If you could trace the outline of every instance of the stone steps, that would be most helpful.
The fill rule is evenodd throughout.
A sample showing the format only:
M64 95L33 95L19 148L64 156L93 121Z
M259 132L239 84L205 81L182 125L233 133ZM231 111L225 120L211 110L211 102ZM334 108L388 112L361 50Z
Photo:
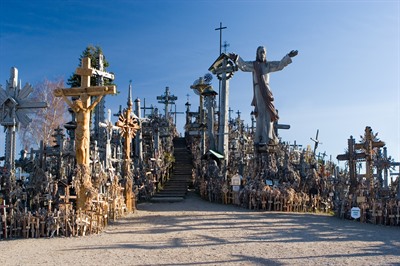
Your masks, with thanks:
M192 162L190 152L186 148L186 142L184 138L175 138L174 141L174 150L175 164L173 172L170 178L164 185L162 189L158 192L151 198L151 202L159 203L164 202L178 202L184 200L187 193L188 187L190 183L192 175Z

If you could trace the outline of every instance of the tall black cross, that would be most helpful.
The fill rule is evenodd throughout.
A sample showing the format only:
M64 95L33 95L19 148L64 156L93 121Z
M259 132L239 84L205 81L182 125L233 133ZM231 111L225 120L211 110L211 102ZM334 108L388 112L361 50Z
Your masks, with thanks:
M220 49L219 54L223 53L222 52L222 30L228 28L226 27L222 27L222 22L220 22L220 27L215 29L215 30L219 30L220 32L220 42L219 47L220 47L219 51Z
M227 29L227 27L222 27L222 22L220 22L220 27L215 29L215 30L219 30L220 32L220 38L219 49L220 47L219 51L219 55L221 55L222 51L222 31L223 29ZM221 104L220 100L221 102L220 96L221 98L221 79L219 82L218 100L218 111L219 113L219 109Z

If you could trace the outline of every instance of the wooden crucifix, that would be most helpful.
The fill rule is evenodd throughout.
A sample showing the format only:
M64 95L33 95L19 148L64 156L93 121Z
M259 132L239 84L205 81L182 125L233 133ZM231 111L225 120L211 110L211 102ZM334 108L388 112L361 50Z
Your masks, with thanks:
M131 98L131 85L130 83L129 90L128 101L127 103L128 107L124 109L124 111L119 115L119 119L118 120L115 124L121 131L125 140L124 143L124 158L126 162L130 160L130 154L131 138L135 137L137 130L140 129L140 128L137 117L133 114L132 109L133 104ZM129 165L127 165L124 171L126 172L130 171Z
M91 68L90 58L87 57L82 59L82 67L76 69L76 74L81 76L81 87L73 88L57 88L54 92L55 97L62 97L76 114L77 126L75 133L76 159L78 165L84 165L88 166L90 162L89 152L90 150L90 113L101 100L104 95L116 93L116 88L114 85L102 86L90 86L90 77L95 74L99 74L99 70ZM79 97L72 102L68 99L68 96ZM92 102L91 96L97 96L97 98Z
M124 191L125 195L125 201L128 212L132 212L134 208L134 203L133 199L134 195L132 190L133 186L133 181L131 172L130 168L130 164L131 138L135 137L136 133L140 128L137 117L133 114L132 109L133 104L131 98L131 83L129 86L128 102L127 103L128 107L119 115L119 120L114 124L121 130L124 140L124 162L123 171L124 179L123 181L125 189Z

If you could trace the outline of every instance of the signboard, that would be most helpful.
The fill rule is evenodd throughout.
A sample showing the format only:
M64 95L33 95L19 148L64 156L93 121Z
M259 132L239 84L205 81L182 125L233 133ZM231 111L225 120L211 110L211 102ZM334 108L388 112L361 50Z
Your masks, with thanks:
M234 186L240 186L241 182L241 176L237 174L235 175L231 178L231 185Z
M355 219L356 219L360 218L361 214L360 216L360 208L356 207L353 207L351 210L351 217Z
M366 200L364 196L358 196L356 200L357 200L357 203L362 203L366 202Z
M199 131L189 131L189 135L192 136L200 136L201 134L201 132Z
M269 186L273 186L273 181L268 179L266 179L265 182L265 184Z

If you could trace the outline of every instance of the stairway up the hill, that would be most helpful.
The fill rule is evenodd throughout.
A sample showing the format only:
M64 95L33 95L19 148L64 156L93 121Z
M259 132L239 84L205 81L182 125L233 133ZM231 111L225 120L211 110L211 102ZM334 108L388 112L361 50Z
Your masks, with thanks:
M185 197L187 193L189 184L190 184L192 176L192 162L190 153L186 147L186 142L184 138L175 138L173 144L174 142L174 150L175 164L172 175L168 181L164 185L162 189L158 192L151 198L151 202L175 202L182 201Z

